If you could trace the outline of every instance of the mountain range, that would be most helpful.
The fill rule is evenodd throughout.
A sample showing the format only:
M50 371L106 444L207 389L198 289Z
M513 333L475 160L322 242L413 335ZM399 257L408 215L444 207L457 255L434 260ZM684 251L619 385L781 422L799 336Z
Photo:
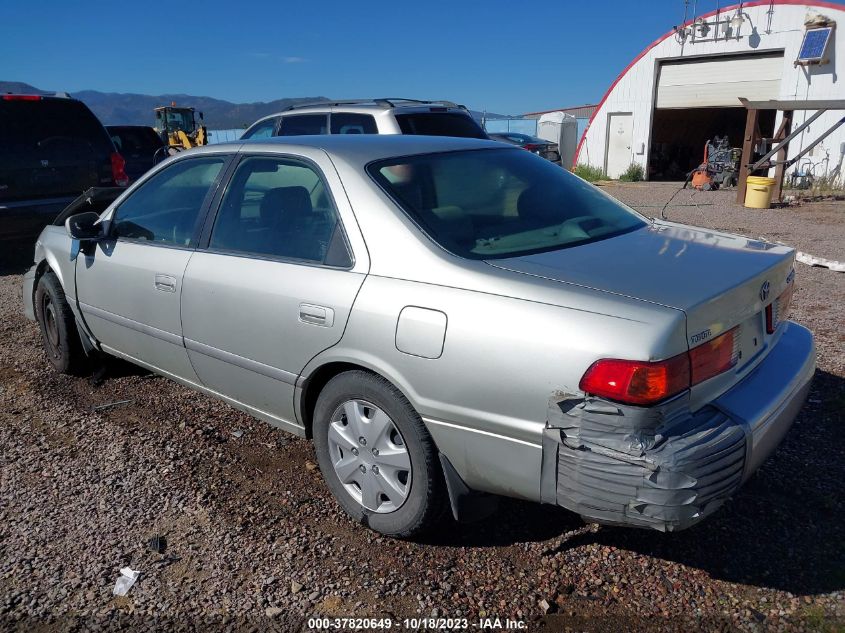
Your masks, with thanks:
M190 106L203 113L206 126L210 129L228 129L245 128L261 117L283 110L291 105L308 102L329 100L321 96L277 99L269 102L238 103L207 97L179 94L150 95L127 93L109 93L90 90L81 90L70 95L84 102L105 125L154 125L153 109L158 106L169 105L174 102L181 106ZM0 94L12 93L21 94L55 94L22 82L0 81Z
M281 111L292 105L303 103L330 100L325 96L285 98L267 102L235 103L215 98L182 94L149 95L129 93L115 93L90 90L75 91L71 96L84 102L105 125L154 125L153 108L174 103L180 106L190 106L203 113L206 126L211 130L236 129L246 128L261 117ZM0 94L12 93L19 94L55 94L22 82L0 81ZM478 121L482 116L480 112L470 111ZM488 117L495 118L504 116L487 113Z

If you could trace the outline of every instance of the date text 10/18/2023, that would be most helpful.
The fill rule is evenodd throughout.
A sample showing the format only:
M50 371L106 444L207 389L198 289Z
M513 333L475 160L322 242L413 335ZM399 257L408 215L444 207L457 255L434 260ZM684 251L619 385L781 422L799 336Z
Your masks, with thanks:
M522 620L494 617L486 617L471 621L467 618L411 618L395 619L389 618L315 617L308 619L307 624L309 631L361 631L402 630L417 631L421 630L444 631L476 630L483 631L510 630L527 630L527 623Z

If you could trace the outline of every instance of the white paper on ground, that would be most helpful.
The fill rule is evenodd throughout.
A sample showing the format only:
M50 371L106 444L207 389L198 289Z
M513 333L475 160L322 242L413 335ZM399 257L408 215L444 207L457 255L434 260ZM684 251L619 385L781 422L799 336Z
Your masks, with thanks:
M125 567L120 570L120 575L117 580L112 594L119 596L125 596L134 584L142 572L133 570L129 567Z

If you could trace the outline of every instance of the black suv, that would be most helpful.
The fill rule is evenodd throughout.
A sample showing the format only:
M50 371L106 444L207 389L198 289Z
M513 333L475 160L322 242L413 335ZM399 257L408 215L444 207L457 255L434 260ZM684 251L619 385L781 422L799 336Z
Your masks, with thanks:
M154 128L146 126L117 126L107 125L106 128L116 149L126 161L125 170L131 182L135 181L157 163L168 156L164 143L157 133Z
M124 160L114 147L109 135L94 114L80 101L64 96L5 94L0 97L0 239L5 242L35 237L43 226L49 223L65 206L90 187L126 186L128 182Z

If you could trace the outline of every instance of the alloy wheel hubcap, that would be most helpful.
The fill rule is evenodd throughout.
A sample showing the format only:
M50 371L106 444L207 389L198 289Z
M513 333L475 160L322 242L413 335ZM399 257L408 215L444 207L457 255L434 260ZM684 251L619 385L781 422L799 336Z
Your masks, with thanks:
M329 453L335 473L349 494L366 509L378 513L388 513L399 509L407 499L411 484L411 462L405 441L392 419L380 408L364 400L354 399L343 403L335 410L330 422L328 436Z

